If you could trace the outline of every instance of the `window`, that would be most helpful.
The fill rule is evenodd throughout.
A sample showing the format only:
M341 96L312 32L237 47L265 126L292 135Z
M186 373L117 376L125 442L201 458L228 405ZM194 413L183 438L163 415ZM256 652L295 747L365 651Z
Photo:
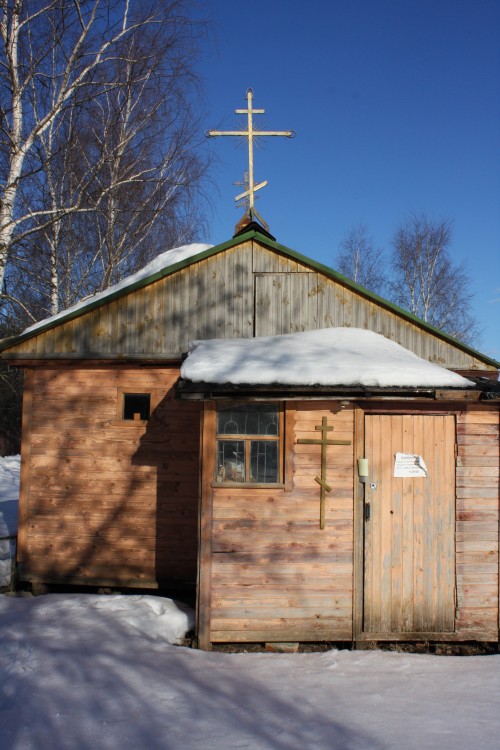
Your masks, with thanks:
M151 395L148 393L123 393L123 420L144 421L149 420L151 407Z
M275 484L281 482L280 439L280 410L277 404L245 404L228 407L218 407L216 444L217 442L216 481L224 483Z

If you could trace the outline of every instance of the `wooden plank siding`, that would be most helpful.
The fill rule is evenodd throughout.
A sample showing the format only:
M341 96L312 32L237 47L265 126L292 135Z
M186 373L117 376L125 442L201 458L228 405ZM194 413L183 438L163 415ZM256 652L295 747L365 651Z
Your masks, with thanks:
M218 642L305 641L343 641L359 636L360 624L353 635L353 619L362 617L362 539L357 538L354 523L355 497L358 533L363 527L361 499L355 492L355 458L364 454L363 407L348 406L340 412L338 402L296 401L286 403L283 454L285 470L284 483L274 488L235 487L214 485L214 408L207 404L202 452L200 448L200 404L175 399L173 389L179 373L177 366L85 365L58 364L30 369L25 400L22 483L19 534L20 575L26 580L148 587L172 581L194 582L199 561L198 606L202 648ZM456 609L454 632L441 632L442 640L498 640L499 603L499 412L496 404L451 406L457 436L455 534ZM333 490L327 494L325 530L319 528L320 490L315 478L320 472L320 446L297 441L317 437L323 415L335 430L329 436L352 444L327 446L326 477ZM119 402L122 392L151 392L153 413L149 423L120 420ZM414 623L391 634L392 639L419 640L419 625ZM388 413L420 412L416 403L387 402ZM419 443L442 442L438 436L420 434ZM199 462L203 465L201 511L199 507ZM439 410L427 403L420 410L424 414L439 414ZM413 451L414 443L401 443L404 450ZM368 414L378 407L365 401ZM360 640L371 640L369 631ZM391 623L397 631L401 622Z
M342 411L328 403L298 402L286 410L286 433L294 435L294 444L283 449L292 456L285 462L288 471L293 463L293 477L285 477L285 487L265 488L215 486L211 489L212 507L210 626L210 642L349 640L352 636L353 518L353 409ZM319 445L297 444L299 438L318 438L317 426L324 415L334 427L334 438L352 441L350 445L327 446L327 475L333 490L327 495L325 530L320 530L320 489L314 478L320 471L320 449Z
M178 367L142 368L124 367L90 367L83 369L62 366L33 370L30 440L30 454L23 459L29 466L29 482L23 481L23 505L19 533L19 558L22 563L21 575L28 580L98 583L112 585L154 586L171 580L193 582L196 578L199 482L199 405L175 400L173 389L179 373ZM148 422L125 421L119 418L119 400L123 391L151 394L152 415Z
M414 403L409 416L403 416L408 405L397 403L390 410L401 415L391 420L403 430L403 437L388 444L390 458L396 450L424 453L430 473L441 483L419 518L418 501L411 526L402 512L400 528L383 522L378 533L394 535L388 541L392 548L390 603L382 603L377 622L353 627L354 619L361 619L363 601L371 594L363 591L363 518L354 527L355 503L362 509L362 499L355 494L355 458L364 453L363 411L356 407L338 412L333 403L300 401L286 403L285 488L220 487L210 482L214 470L213 453L206 458L210 463L205 483L208 500L204 516L205 553L210 555L210 585L205 575L202 648L218 642L381 640L475 640L494 641L498 640L499 592L498 546L499 500L498 407L475 405L449 413L426 409L421 413ZM325 530L319 530L319 488L314 478L319 474L319 446L297 443L300 438L314 438L323 415L334 428L333 438L351 440L351 445L327 447L327 476L333 490L327 496ZM404 563L399 576L397 565L401 549L412 556L411 581L406 583ZM372 585L384 586L385 562ZM431 518L435 519L434 536L429 536ZM454 460L455 424L458 456ZM440 508L444 496L451 498L445 507ZM418 485L418 480L406 480L409 486ZM451 525L445 540L443 528Z
M451 369L486 369L477 359L433 335L360 294L325 277L319 272L306 272L307 268L302 268L297 272L255 273L255 336L262 336L291 333L328 327L351 327L371 330L395 341L424 359Z
M456 552L457 580L457 630L464 636L494 641L498 640L499 619L499 499L500 495L499 418L498 406L471 406L459 414L457 420L457 440L458 446L457 471Z
M339 326L364 328L385 335L425 359L449 368L469 371L494 369L479 359L370 298L309 266L265 246L252 239L190 265L142 288L105 303L100 307L17 344L5 351L3 357L29 355L48 359L52 357L115 358L144 356L145 359L162 357L178 359L193 339L246 337L277 334Z
M182 353L187 352L191 340L203 338L253 337L253 314L254 298L252 267L252 249L249 242L206 260L193 264L178 272L108 303L73 320L62 323L54 329L46 331L12 348L11 352L44 355L80 355L84 358L113 356L140 355L172 356L178 359Z

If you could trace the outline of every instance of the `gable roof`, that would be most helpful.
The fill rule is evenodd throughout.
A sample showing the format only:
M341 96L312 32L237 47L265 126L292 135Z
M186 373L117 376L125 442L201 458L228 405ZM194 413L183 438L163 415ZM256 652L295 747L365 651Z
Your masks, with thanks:
M53 325L79 316L103 304L149 284L171 272L178 270L201 258L206 257L206 252L214 247L208 244L194 243L169 250L159 255L141 269L99 293L83 299L66 309L33 324L25 329L21 335L23 336L34 331L46 330Z
M454 338L403 309L356 283L333 269L279 243L252 226L250 231L237 234L230 240L215 246L203 244L188 245L168 251L158 256L152 262L136 273L123 280L118 284L79 303L55 315L42 320L26 329L20 335L0 341L0 352L6 352L4 358L8 358L7 350L43 332L53 329L62 324L76 319L130 293L144 288L185 268L249 241L254 240L261 245L290 259L305 265L332 280L357 293L368 300L404 319L491 367L500 368L500 363Z

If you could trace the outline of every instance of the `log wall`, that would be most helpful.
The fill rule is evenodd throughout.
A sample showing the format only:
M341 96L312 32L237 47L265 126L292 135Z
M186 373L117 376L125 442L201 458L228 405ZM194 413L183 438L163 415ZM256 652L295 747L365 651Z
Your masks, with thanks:
M472 406L457 416L457 441L458 445L457 466L456 558L457 578L457 631L463 635L494 641L498 639L499 615L499 472L500 465L499 419L498 406Z
M19 535L19 556L22 578L47 582L96 583L102 585L135 585L153 587L172 580L194 582L196 578L197 520L199 489L199 408L197 404L179 402L174 398L173 387L179 373L177 368L88 367L80 370L67 365L33 370L27 382L25 422L30 432L23 436L25 452ZM151 394L153 412L149 422L124 421L120 417L120 399L123 391Z
M354 526L354 494L356 478L354 456L364 454L355 443L355 412L349 407L337 414L329 402L294 402L286 405L285 486L265 488L219 486L213 483L213 473L214 409L205 429L206 446L201 527L201 564L199 616L201 647L208 648L216 642L308 641L374 640L368 631L353 634L354 602L359 609L363 601L363 521ZM421 414L447 414L456 421L457 441L456 475L449 480L456 499L455 532L451 540L454 562L452 575L456 581L456 606L445 633L392 632L391 640L463 640L498 641L499 616L499 413L497 405L470 405L442 412L426 403ZM327 496L325 530L319 530L319 488L315 480L320 470L320 446L299 443L299 439L319 437L315 429L325 415L335 430L328 436L352 441L350 446L332 446L327 449L327 479L334 489ZM389 406L389 413L419 413L418 404ZM359 548L361 556L360 569L357 574L353 567L354 551ZM439 572L443 561L427 561Z
M84 368L62 364L30 369L26 380L19 532L20 576L28 580L151 587L174 581L194 582L196 575L200 453L199 404L174 399L178 367L89 366ZM200 613L207 642L314 640L339 641L352 638L353 603L358 595L353 589L353 552L356 536L353 524L355 465L354 413L351 407L339 412L331 402L290 402L285 409L285 473L283 486L262 488L221 486L214 483L214 431L204 427L204 493L201 518L200 583ZM499 490L500 474L498 406L470 404L453 410L457 424L456 510L456 603L455 640L497 640L499 611ZM320 473L320 446L297 442L320 437L316 427L325 415L334 430L329 436L352 444L327 447L327 480L333 489L327 494L325 530L319 529L320 489L314 478ZM149 422L122 421L118 405L123 391L152 394L153 413Z
M332 405L327 403L299 402L286 409L287 464L294 467L293 477L285 477L285 486L277 488L212 487L212 523L207 533L211 535L211 575L209 604L210 618L210 642L253 641L348 641L352 635L353 523L353 410L332 413ZM317 439L322 434L314 428L320 424L324 415L335 430L327 436L350 441L350 445L327 446L327 479L334 489L327 495L324 530L320 530L320 487L315 481L321 466L321 449L319 445L297 444L299 438Z

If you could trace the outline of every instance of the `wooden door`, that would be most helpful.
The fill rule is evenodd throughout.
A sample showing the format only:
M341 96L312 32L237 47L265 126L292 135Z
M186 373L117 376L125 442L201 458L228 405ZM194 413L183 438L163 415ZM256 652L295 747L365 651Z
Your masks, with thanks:
M365 419L365 455L368 459L369 475L365 493L365 535L364 632L382 637L454 632L455 600L455 422L453 416L417 415L367 415Z

